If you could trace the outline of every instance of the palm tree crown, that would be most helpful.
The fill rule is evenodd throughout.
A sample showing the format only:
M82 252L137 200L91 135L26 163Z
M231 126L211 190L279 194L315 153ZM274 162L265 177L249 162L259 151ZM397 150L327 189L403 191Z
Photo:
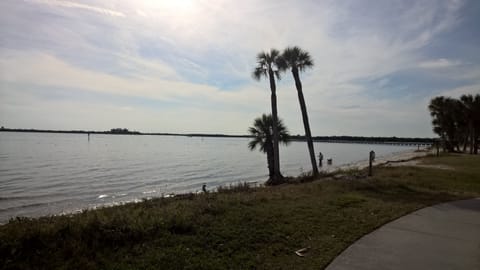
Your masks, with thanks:
M277 49L271 49L270 52L262 52L258 53L256 58L257 60L257 65L254 70L252 75L255 80L259 81L263 77L268 78L269 74L269 71L272 71L275 76L280 80L280 74L281 68L280 68L283 64L280 53Z
M303 71L308 68L312 68L314 65L313 61L309 53L296 46L293 47L289 47L285 49L282 55L282 60L280 65L282 69L293 68L291 69L296 68L300 71Z
M273 137L274 131L277 131L279 136L277 141L284 143L285 145L289 143L289 134L286 128L281 120L274 121L273 115L266 115L264 114L260 117L255 119L253 126L249 128L249 132L253 137L252 141L250 141L248 145L251 151L258 147L260 151L266 154L267 158L267 162L269 174L269 178L266 184L269 185L274 185L279 184L283 182L283 177L279 171L275 168L277 160L275 160L275 150ZM275 121L277 123L275 130L274 125Z
M261 152L266 153L269 149L268 145L272 144L272 140L273 134L272 135L273 120L271 115L262 114L264 115L255 119L253 126L249 128L249 132L253 137L252 141L250 141L248 145L250 150L254 150L258 147ZM288 145L290 136L288 131L282 120L278 118L277 123L277 129L279 133L279 142Z

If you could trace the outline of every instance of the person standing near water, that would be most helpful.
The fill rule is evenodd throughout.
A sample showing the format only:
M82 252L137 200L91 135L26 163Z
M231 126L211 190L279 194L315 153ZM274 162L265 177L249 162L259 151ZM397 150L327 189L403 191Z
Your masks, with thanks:
M319 157L318 155L319 163L319 167L322 167L323 155L320 151L319 153Z

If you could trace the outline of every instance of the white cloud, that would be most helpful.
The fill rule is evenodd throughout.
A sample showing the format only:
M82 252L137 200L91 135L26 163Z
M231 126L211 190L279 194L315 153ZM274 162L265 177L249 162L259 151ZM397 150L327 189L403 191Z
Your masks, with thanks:
M431 60L422 62L418 65L420 68L431 69L445 68L457 66L462 64L461 63L460 61L456 61L450 60L444 58L440 58L440 59Z
M212 86L200 84L194 84L179 80L178 76L171 75L172 70L161 65L150 63L142 63L144 67L149 67L156 71L156 76L142 76L126 77L97 72L82 68L76 67L61 60L51 55L40 53L28 53L12 52L7 56L3 56L0 60L1 80L5 82L18 83L28 83L43 86L59 87L69 91L76 89L105 93L115 95L143 97L157 100L168 101L174 101L180 99L186 99L212 101L224 99L231 99L230 102L235 103L239 101L249 99L248 94L242 95L239 91L231 92L225 92ZM166 74L162 74L161 71L166 71Z
M96 6L79 3L70 1L58 0L29 0L29 1L37 3L44 4L61 7L68 8L74 8L86 10L94 12L105 15L117 17L126 17L124 16L126 15L121 12L110 9L100 7Z
M72 92L84 91L126 97L140 97L149 100L179 103L178 107L157 111L128 104L104 104L105 110L114 122L114 116L130 119L134 116L143 117L141 129L149 127L148 121L171 130L189 132L200 131L203 125L207 131L243 133L254 117L270 110L268 82L254 82L250 77L257 51L272 47L283 48L290 45L298 45L310 52L317 64L312 70L301 74L314 134L363 134L380 135L430 133L419 129L416 114L426 113L422 103L405 97L398 99L375 99L368 95L369 90L359 80L378 80L378 87L388 89L388 85L396 83L382 77L396 72L419 67L429 69L458 66L460 62L442 58L423 62L419 49L435 40L436 35L454 27L458 22L458 12L462 2L417 1L406 3L402 1L366 3L354 1L322 1L294 3L287 1L190 1L179 7L172 1L92 1L88 4L65 1L37 0L45 4L42 8L62 7L53 10L62 20L31 20L18 15L10 17L14 22L30 25L34 21L39 25L17 35L33 35L29 50L11 51L3 49L0 55L0 80L9 83L27 83L39 86L53 86ZM297 97L289 72L278 86L279 112L293 133L303 133ZM216 80L249 82L229 87L229 91L214 83ZM90 15L80 14L64 11L68 8L92 11ZM49 39L48 50L35 41ZM82 108L79 101L63 108ZM102 111L102 105L93 105L92 111ZM123 18L118 20L96 15L106 15ZM395 127L394 121L405 125Z

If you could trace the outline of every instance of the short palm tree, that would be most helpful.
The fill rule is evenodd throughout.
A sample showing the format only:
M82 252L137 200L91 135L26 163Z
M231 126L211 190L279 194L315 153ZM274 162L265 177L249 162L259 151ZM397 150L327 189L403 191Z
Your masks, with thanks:
M257 55L257 65L254 70L252 75L254 79L259 80L264 77L269 79L271 95L272 119L273 123L277 123L278 114L277 109L277 105L276 88L275 77L280 80L280 73L281 69L279 68L281 61L281 56L279 51L275 49L270 49L270 52L262 52ZM279 134L277 130L277 125L273 124L272 126L273 156L273 172L274 172L272 180L274 182L281 182L282 179L280 171L279 144Z
M289 47L285 49L282 55L281 69L291 69L292 74L294 78L301 110L302 116L309 153L312 166L312 171L314 176L317 176L319 174L315 156L314 146L311 134L307 111L302 88L302 84L300 78L299 73L304 70L308 68L312 68L314 64L312 59L309 53L296 46L292 47Z
M259 150L267 155L267 162L269 173L269 179L266 184L273 185L281 183L274 179L275 175L274 169L273 142L273 119L272 115L263 114L262 116L255 119L252 127L249 128L249 133L254 137L248 144L250 150L254 150L258 147ZM277 130L279 134L279 142L284 143L286 146L289 142L289 133L287 129L283 123L281 119L277 119Z

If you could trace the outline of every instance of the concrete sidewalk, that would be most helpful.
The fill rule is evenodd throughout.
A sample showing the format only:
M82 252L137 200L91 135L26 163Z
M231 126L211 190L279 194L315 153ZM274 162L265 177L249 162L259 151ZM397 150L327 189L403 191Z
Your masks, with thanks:
M410 270L419 269L464 269L480 270L480 198L460 201L436 205L419 210L387 224L360 239L338 256L326 269L331 270L344 270L357 269L361 270L374 269L406 269Z

